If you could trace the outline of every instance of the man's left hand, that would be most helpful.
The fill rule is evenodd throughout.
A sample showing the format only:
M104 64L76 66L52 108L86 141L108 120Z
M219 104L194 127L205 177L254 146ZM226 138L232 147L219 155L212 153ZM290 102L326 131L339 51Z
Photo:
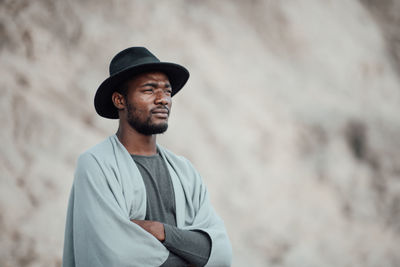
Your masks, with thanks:
M134 224L135 223L151 234L161 242L165 240L165 235L164 226L161 222L145 220L137 220L133 219L131 220Z

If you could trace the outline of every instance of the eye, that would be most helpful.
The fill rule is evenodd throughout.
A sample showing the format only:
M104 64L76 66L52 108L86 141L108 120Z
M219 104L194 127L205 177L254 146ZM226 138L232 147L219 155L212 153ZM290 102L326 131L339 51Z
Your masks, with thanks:
M149 93L153 93L154 89L153 91L153 88L147 88L143 90L143 92L149 94Z

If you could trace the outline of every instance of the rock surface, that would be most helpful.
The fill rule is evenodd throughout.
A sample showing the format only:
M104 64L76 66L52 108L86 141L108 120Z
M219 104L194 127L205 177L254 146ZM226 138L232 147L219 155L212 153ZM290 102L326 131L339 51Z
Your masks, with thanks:
M61 261L66 207L76 159L80 153L115 132L118 123L97 117L92 104L95 90L108 75L108 62L116 52L129 46L145 45L163 60L181 63L191 71L191 77L185 88L175 97L169 131L158 140L166 147L189 158L199 170L207 184L215 207L225 221L234 248L234 266L330 267L336 266L391 267L400 266L400 81L400 4L391 0L281 1L210 1L183 0L161 1L98 1L2 0L0 4L0 87L0 123L2 127L0 152L0 267L61 266Z

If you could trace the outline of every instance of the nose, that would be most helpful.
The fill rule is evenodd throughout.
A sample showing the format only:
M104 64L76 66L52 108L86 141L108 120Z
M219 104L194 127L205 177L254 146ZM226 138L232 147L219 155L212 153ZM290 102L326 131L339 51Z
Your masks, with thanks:
M171 102L171 98L170 94L167 93L162 90L161 90L156 94L155 103L155 104L159 105L163 105L163 106L167 105Z

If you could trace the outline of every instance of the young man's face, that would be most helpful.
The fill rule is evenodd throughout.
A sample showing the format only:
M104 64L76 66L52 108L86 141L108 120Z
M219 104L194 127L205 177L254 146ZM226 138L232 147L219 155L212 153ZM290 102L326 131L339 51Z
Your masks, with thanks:
M150 72L136 75L128 84L125 101L126 101L126 116L125 118L133 129L142 134L147 135L162 133L166 131L168 127L168 120L172 102L171 97L172 89L167 76L160 72Z

